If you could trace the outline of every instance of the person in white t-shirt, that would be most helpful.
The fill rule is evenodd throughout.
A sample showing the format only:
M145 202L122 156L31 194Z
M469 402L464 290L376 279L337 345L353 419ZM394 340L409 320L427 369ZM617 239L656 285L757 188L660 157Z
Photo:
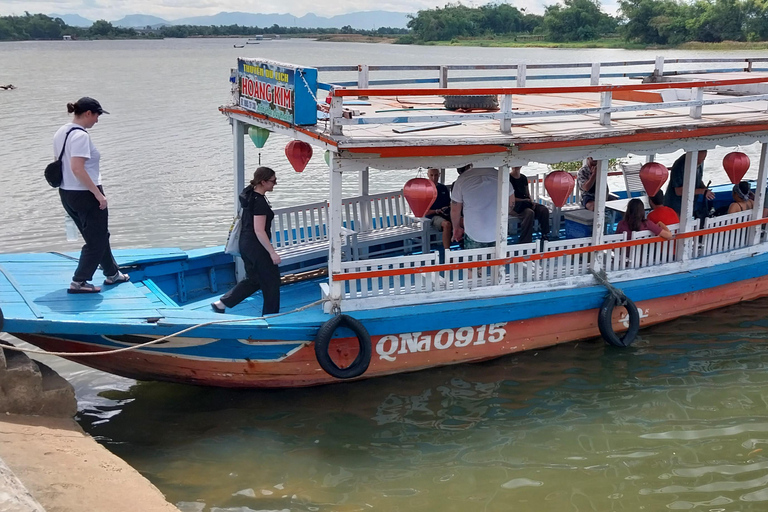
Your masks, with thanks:
M64 148L62 159L62 182L59 188L59 192L62 204L67 213L72 219L83 237L85 244L82 248L77 268L73 276L68 293L98 293L102 288L89 283L100 264L106 278L103 284L111 285L129 281L129 275L121 273L111 251L109 241L107 200L103 190L99 168L100 154L93 144L87 131L97 123L101 114L108 114L94 98L84 97L75 102L66 104L68 112L74 114L73 121L59 128L53 139L54 156L58 158Z
M451 214L453 229L453 240L460 241L463 237L465 249L488 247L495 245L497 218L499 217L497 203L497 191L500 185L498 181L498 170L494 168L471 168L471 164L458 169L460 176L453 185L451 196L452 203ZM512 207L514 203L514 190L510 186L508 207ZM460 222L463 212L463 228Z

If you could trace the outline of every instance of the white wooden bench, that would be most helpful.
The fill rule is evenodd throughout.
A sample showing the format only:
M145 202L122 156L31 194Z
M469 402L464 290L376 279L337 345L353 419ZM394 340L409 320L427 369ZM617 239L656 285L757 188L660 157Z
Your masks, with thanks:
M351 231L352 258L357 260L399 252L410 253L416 247L424 253L429 252L428 240L430 223L414 217L404 197L402 190L380 194L342 199L342 213L343 225Z

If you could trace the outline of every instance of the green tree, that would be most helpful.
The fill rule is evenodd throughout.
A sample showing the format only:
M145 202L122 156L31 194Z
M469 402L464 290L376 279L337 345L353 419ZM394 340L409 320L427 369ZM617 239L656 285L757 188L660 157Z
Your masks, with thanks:
M594 39L613 33L617 27L617 20L602 11L598 0L564 0L564 6L557 4L546 7L543 19L543 27L549 39L553 41L582 41Z

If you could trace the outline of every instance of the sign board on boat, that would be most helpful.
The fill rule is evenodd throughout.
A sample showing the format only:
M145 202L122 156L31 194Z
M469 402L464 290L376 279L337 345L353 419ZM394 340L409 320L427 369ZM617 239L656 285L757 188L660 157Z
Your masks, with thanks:
M297 125L315 125L317 120L317 104L315 99L317 92L317 70L313 68L304 68L269 60L238 58L238 74L239 106L249 111L265 115L271 118Z

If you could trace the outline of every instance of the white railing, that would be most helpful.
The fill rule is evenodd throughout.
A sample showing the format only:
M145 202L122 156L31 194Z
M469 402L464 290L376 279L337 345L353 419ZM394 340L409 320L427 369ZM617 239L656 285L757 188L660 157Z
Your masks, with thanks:
M498 284L495 277L498 267L481 267L477 268L451 270L446 271L444 276L441 280L441 289L449 290L466 289L472 289L484 286L492 286ZM485 261L495 259L495 247L487 247L489 248L469 249L446 252L446 264L455 264Z
M743 247L751 244L750 232L755 228L741 228L709 234L702 236L700 242L695 248L697 257L706 256L713 254L726 252ZM706 219L704 229L726 226L748 221L752 219L752 212L749 210Z
M363 277L342 282L344 298L351 299L370 297L425 293L434 291L436 288L438 272L426 272L422 273L405 274L367 278ZM342 274L381 271L393 271L411 268L428 268L435 265L438 257L436 252L424 255L402 256L394 258L386 258L347 262L341 262Z
M672 240L662 240L653 243L630 247L627 253L627 268L638 268L667 263L674 261L676 241ZM632 240L647 239L657 237L651 231L645 230L632 233ZM667 226L674 235L678 230L678 225Z
M505 283L509 285L530 282L537 280L539 263L538 261L524 261L511 264L505 265ZM520 244L508 246L506 253L506 258L512 258L529 256L538 252L539 242L533 242L528 244Z

